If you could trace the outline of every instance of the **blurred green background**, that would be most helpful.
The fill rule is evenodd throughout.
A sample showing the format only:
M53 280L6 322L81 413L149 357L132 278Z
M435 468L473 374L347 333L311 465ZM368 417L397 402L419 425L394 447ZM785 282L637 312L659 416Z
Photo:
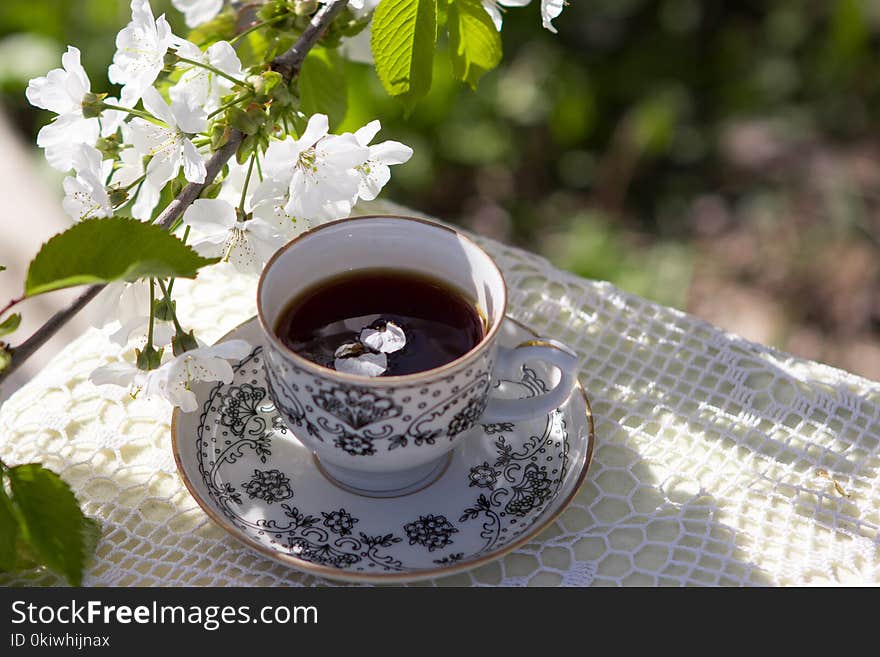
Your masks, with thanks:
M476 94L451 79L445 52L437 58L434 89L408 120L383 91L370 67L350 63L350 109L347 128L381 117L385 136L414 146L414 160L396 169L386 197L542 254L557 265L585 277L608 280L629 291L693 313L750 338L880 379L880 195L880 149L875 131L880 90L880 2L865 0L700 1L696 0L573 0L557 20L558 36L541 29L537 0L530 7L506 11L503 32L505 59L501 69L485 77ZM128 3L111 0L5 0L0 6L0 87L5 110L29 143L48 116L28 106L22 93L28 79L55 67L66 44L78 45L96 91L107 88L106 70L115 49L113 35L129 18ZM153 0L155 12L167 11L176 33L185 33L182 19L166 1Z

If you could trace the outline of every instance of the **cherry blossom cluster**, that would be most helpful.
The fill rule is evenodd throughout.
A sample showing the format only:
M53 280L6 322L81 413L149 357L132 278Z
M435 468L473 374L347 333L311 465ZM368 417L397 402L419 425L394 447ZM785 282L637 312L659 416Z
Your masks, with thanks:
M65 172L63 208L75 221L123 215L149 222L156 219L165 190L183 182L204 183L217 123L229 107L254 96L253 76L263 72L244 70L233 43L221 40L204 49L174 34L164 15L156 18L148 0L131 0L131 20L116 36L117 49L107 77L120 88L116 98L93 92L77 48L70 46L62 57L62 67L29 82L26 94L32 104L57 114L36 139L51 166ZM353 133L331 134L327 115L298 115L271 130L272 138L252 149L244 162L231 160L212 192L193 202L174 229L196 250L246 274L258 274L272 253L300 232L322 222L349 216L357 200L374 200L390 178L390 166L406 162L413 154L409 147L395 141L373 142L381 126L375 120ZM173 280L150 279L112 284L101 294L109 311L102 323L110 339L122 346L135 345L133 363L125 360L94 371L93 383L122 385L147 396L160 396L186 411L194 410L193 381L231 381L232 371L227 359L243 359L250 347L239 341L208 347L179 325L172 296ZM222 0L173 0L191 28L214 18L223 6Z

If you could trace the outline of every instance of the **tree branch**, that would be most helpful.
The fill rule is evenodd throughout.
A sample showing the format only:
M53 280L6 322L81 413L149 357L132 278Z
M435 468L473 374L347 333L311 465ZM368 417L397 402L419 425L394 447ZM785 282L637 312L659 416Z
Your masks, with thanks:
M292 47L272 61L271 68L280 73L288 83L297 76L307 54L317 43L326 29L347 3L347 0L338 0L321 6L313 16L309 24ZM29 357L51 338L60 328L91 301L103 289L105 285L91 285L69 305L56 313L20 345L12 349L11 363L0 373L0 384ZM244 137L240 131L233 129L227 142L213 154L206 164L206 175L204 183L188 183L168 205L157 218L157 223L167 229L177 220L191 203L198 198L204 187L210 184L225 164L236 152Z

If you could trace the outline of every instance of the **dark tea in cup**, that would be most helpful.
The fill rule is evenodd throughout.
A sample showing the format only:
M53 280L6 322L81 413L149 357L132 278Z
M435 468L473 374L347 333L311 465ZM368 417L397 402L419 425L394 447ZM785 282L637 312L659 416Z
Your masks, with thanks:
M486 333L486 322L474 304L463 294L441 281L420 273L389 269L366 269L345 273L322 281L306 289L291 301L280 315L275 327L276 334L287 347L308 360L337 371L372 376L396 376L412 374L440 367L461 357L482 341Z

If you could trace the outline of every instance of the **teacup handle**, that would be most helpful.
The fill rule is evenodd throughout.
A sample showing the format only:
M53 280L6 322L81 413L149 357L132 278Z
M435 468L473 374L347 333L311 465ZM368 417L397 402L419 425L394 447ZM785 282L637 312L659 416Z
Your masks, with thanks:
M549 413L563 404L571 393L577 382L578 358L573 351L558 341L547 339L538 339L523 343L514 348L498 347L493 375L499 378L519 375L522 365L531 360L545 361L559 369L561 374L560 380L554 388L539 396L520 399L506 399L495 397L490 397L486 410L480 419L481 423L515 422L528 419Z

